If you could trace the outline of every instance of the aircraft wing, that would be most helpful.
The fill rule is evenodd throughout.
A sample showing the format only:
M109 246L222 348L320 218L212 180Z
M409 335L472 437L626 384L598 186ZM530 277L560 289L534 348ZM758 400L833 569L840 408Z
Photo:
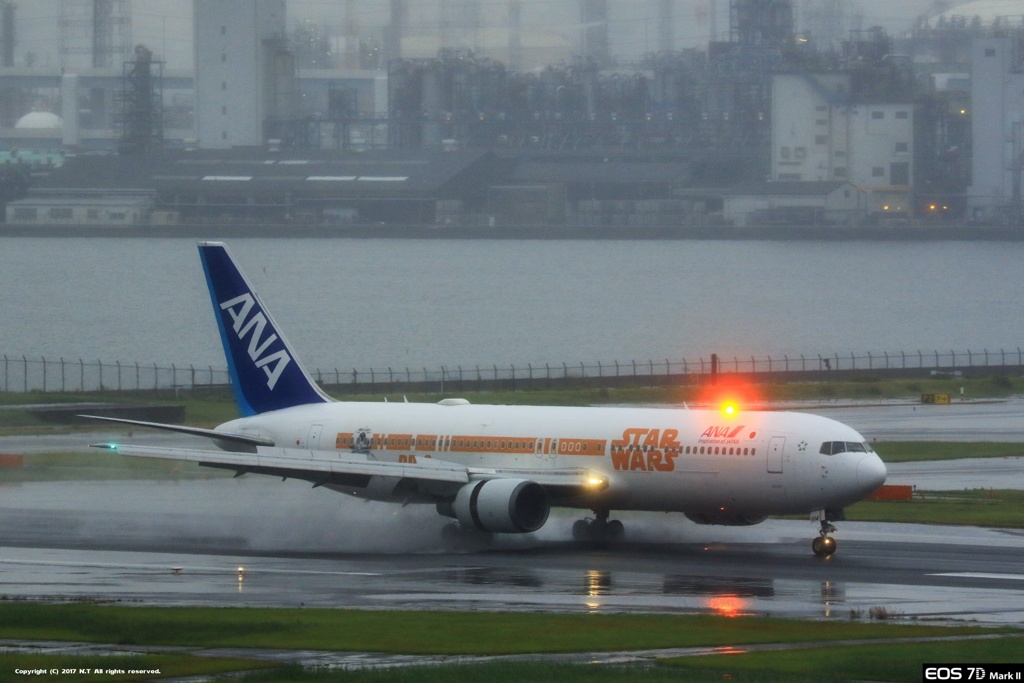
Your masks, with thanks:
M374 460L370 454L343 452L328 452L264 446L255 446L255 453L228 452L216 450L162 447L107 443L91 445L128 456L196 462L204 466L233 470L239 475L248 473L272 475L313 481L315 486L327 484L345 484L372 476L391 477L459 485L484 479L517 478L528 479L546 487L569 488L594 486L593 474L578 468L555 470L528 470L477 468L432 458L421 458L415 463L400 463Z

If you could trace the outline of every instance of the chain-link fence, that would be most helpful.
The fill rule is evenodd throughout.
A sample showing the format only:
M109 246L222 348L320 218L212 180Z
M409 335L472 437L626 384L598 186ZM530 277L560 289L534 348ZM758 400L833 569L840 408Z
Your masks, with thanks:
M1024 364L1024 353L1018 348L1012 350L880 352L832 354L732 357L709 356L690 360L651 359L643 361L477 366L468 367L359 369L314 369L310 373L319 384L346 392L403 391L478 391L488 389L552 388L558 386L650 386L693 383L710 374L735 374L782 381L819 380L849 376L918 376L930 374L1000 374L1020 372ZM3 356L0 392L62 392L166 390L227 387L231 380L225 368L110 362L79 360Z

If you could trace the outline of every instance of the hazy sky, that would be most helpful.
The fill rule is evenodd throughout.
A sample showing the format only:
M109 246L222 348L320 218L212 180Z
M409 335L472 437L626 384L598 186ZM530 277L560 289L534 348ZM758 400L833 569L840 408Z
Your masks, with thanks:
M131 43L146 45L165 61L168 71L190 70L192 65L191 1L187 0L131 0ZM59 21L61 14L60 0L17 0L17 26L16 63L23 66L30 51L36 65L55 66L60 64ZM612 53L631 60L658 48L658 0L609 0L609 34ZM705 44L714 26L720 38L727 36L729 0L676 0L674 33L679 47L693 47ZM524 31L551 34L574 44L580 38L579 0L521 0ZM893 34L908 28L916 17L935 6L935 0L841 0L847 23L859 14L863 16L863 26L882 25ZM288 0L289 22L310 21L338 26L344 24L346 0ZM355 0L355 14L361 30L370 35L389 20L389 3L379 0ZM408 0L410 24L428 27L440 25L438 9L442 0ZM508 0L480 0L481 24L495 26L505 23ZM796 0L798 29L805 13L826 0ZM71 0L86 8L90 3ZM461 0L446 0L452 6Z

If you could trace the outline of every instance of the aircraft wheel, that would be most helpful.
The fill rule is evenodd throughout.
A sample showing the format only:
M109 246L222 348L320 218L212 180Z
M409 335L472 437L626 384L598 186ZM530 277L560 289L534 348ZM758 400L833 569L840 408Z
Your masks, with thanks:
M815 555L820 557L824 556L824 544L823 537L815 537L812 541L812 549Z
M589 540L591 537L591 524L586 520L578 520L573 524L572 531L573 539L578 542L583 542Z
M613 520L607 523L605 530L605 538L609 541L621 541L624 537L625 532L623 523L618 520Z
M837 548L837 543L835 539L831 537L822 538L823 553L825 557L832 556L830 555L834 554Z

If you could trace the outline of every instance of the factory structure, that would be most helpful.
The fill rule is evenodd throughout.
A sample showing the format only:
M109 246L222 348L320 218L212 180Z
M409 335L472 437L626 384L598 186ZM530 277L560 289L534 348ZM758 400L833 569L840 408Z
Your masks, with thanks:
M929 224L1021 226L1024 165L1024 12L1005 0L973 0L924 17L900 35L861 25L833 0L653 0L644 51L628 61L617 54L608 0L553 1L573 25L559 34L539 24L529 3L437 0L433 2L337 0L333 23L290 23L287 0L193 0L191 14L194 66L168 63L158 50L132 40L133 0L48 0L58 39L46 64L18 38L24 2L0 0L0 219L17 226L211 225L398 226L637 232L681 234L738 228L903 229ZM699 25L708 38L684 47L681 25ZM382 16L375 26L366 26L369 6Z

